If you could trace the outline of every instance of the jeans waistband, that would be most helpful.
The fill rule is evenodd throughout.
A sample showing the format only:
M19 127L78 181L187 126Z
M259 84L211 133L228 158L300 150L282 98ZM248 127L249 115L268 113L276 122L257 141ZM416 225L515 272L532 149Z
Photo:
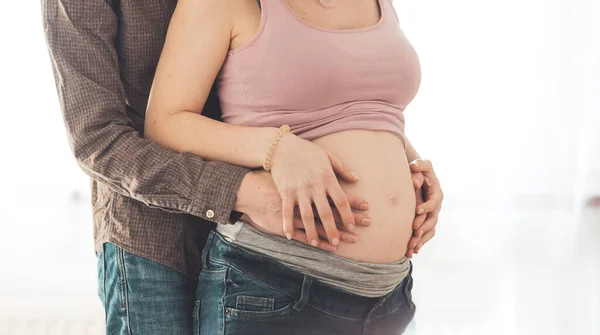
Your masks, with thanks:
M394 312L404 304L412 304L411 292L412 284L412 264L408 275L394 290L385 296L374 298L360 296L340 290L287 267L268 256L252 252L224 240L218 233L212 232L209 237L203 253L203 267L210 262L221 263L243 273L257 282L270 288L278 291L297 300L293 308L300 311L307 305L322 312L335 317L356 321L368 321Z

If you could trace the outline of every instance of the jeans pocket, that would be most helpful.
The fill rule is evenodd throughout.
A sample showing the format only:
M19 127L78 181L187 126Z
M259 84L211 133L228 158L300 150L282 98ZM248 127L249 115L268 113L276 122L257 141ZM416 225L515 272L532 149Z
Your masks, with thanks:
M279 319L291 315L295 299L285 294L270 286L269 283L260 282L241 272L229 267L225 281L226 287L226 291L223 300L224 313L226 318L260 320Z

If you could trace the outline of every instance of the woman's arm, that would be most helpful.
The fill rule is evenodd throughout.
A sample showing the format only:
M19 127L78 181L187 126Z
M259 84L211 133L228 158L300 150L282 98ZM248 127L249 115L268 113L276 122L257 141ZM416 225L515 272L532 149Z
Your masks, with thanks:
M178 151L190 152L206 158L248 167L260 167L277 132L278 128L259 128L228 125L202 116L201 111L216 77L227 55L233 34L236 17L248 14L237 8L238 1L220 0L179 0L169 27L164 48L158 66L150 96L145 125L145 133L147 137ZM316 207L330 243L336 246L339 242L339 234L328 197L332 199L341 216L343 225L351 231L355 224L349 201L336 178L335 171L348 182L358 182L357 178L336 158L315 144L287 132L277 145L271 161L273 180L279 190L282 200L283 232L290 239L294 237L294 207L298 204L308 240L315 247L319 242L312 205Z
M272 140L277 132L277 128L254 128L230 125L200 115L216 76L222 65L229 49L235 18L238 11L231 1L221 0L180 0L177 5L170 24L150 95L145 124L145 136L165 146L181 152L190 152L209 159L252 168L261 166Z
M84 172L113 191L144 203L152 207L159 207L171 212L186 213L223 224L228 223L239 186L248 170L239 166L207 161L197 155L177 152L140 137L138 126L134 127L126 112L126 97L117 62L118 57L132 58L140 54L133 52L117 52L119 28L119 18L113 1L99 0L43 0L41 4L44 30L70 147L77 162ZM216 215L209 218L206 214L208 209L213 209ZM152 51L143 57L152 57ZM157 37L153 41L161 40Z

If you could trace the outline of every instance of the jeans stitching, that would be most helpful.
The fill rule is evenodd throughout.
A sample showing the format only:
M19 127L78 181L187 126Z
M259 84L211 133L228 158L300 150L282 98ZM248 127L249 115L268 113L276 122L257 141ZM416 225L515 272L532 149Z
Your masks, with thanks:
M271 311L249 311L231 308L226 308L230 311L229 316L241 319L252 320L260 320L262 321L275 318L279 318L286 315L290 314L292 310L292 302L283 308Z
M209 260L216 263L223 265L227 267L226 270L232 269L247 277L256 283L283 294L291 298L297 298L287 293L260 280L259 280L248 274L244 271L233 265L227 261L224 262L213 258L209 257Z
M107 307L106 300L106 256L105 258L106 253L105 246L107 244L102 244L102 250L98 257L102 257L101 261L102 263L102 279L101 277L102 282L98 284L103 286L102 287L102 296L101 298L104 306L105 324L107 324L108 318L108 314L106 311L106 305Z
M102 260L102 268L103 274L102 278L103 292L103 298L105 302L106 300L106 259L105 255L106 255L104 248L105 248L105 245L102 246L103 250L102 255L101 254Z
M369 312L369 316L366 318L365 322L368 323L373 320L375 320L392 314L399 310L404 304L399 305L398 307L391 312L371 318L370 319L370 315L376 311L379 308L384 305L389 298L396 293L399 292L406 298L406 287L409 285L404 285L404 287L402 286L398 287L388 294L382 297L381 299L375 307ZM410 303L406 304L408 305L410 309ZM410 282L410 277L406 277L409 278L408 282ZM402 285L404 284L399 284Z
M121 249L115 246L115 253L114 255L118 270L119 278L119 304L121 309L125 307L124 296L123 298L124 293L124 289L125 281L124 271L120 255Z
M221 300L221 325L222 335L225 335L226 331L225 330L225 308L224 299L227 293L227 279L229 276L229 269L226 269L225 274L223 277L223 290Z
M302 310L306 305L310 296L310 291L312 284L312 279L309 275L304 275L304 277L301 290L301 294L299 299L294 305L294 310L301 312Z
M370 319L365 322L369 323L371 323L370 322L378 319L384 317L388 316L400 310L401 306L398 307L392 311L386 314L377 316Z
M258 284L266 287L270 289L274 290L287 296L291 298L295 299L296 297L285 292L262 281L257 279L238 268L227 262L226 264L229 268L234 270L240 273L245 276L246 276L254 282Z
M236 308L225 307L225 303L224 298L227 294L227 280L230 276L230 271L233 270L248 278L252 281L260 285L268 288L274 290L294 299L295 297L289 295L274 288L267 285L261 281L258 281L244 272L229 264L224 264L221 262L216 261L216 263L222 264L227 266L223 284L224 290L221 299L223 331L223 334L225 334L225 309L228 309L230 311L230 315L236 314L235 316L240 318L251 319L262 319L256 316L251 316L252 312L248 311L239 310ZM263 313L269 313L273 315L265 315L269 317L280 316L287 314L293 303L287 304L287 306L277 310ZM215 259L208 258L212 261Z
M127 280L126 270L124 256L124 251L120 248L117 247L117 261L121 270L121 297L122 299L121 304L125 309L125 313L127 329L129 335L133 335L132 334L130 323L130 314L128 302L128 298L127 289L128 289Z
M197 335L200 335L200 311L201 301L197 299L196 304L194 310L194 316L196 324Z
M213 241L215 237L215 233L213 230L209 235L205 244L205 246L203 250L202 249L201 261L202 267L205 268L207 267L207 261L210 257L209 255L209 251L213 243Z
M211 257L209 257L210 260L223 265L227 265L230 268L239 272L248 277L255 282L261 285L274 290L283 294L291 298L295 299L296 297L287 293L260 280L255 279L254 277L241 270L228 262L223 263L222 261L218 261ZM360 319L349 318L333 314L325 311L307 302L306 305L320 312L329 316L345 320L352 321L364 321Z
M274 311L274 306L275 300L274 298L253 296L245 295L237 295L236 298L236 309L245 310L251 306L258 307L258 308L267 309L264 311Z

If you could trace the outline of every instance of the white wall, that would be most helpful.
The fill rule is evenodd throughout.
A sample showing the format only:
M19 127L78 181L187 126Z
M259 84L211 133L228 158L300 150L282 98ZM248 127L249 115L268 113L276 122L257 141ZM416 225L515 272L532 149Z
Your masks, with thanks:
M599 273L600 217L597 209L582 206L589 197L600 194L600 141L598 39L598 1L512 0L497 2L467 0L447 1L394 1L404 29L422 58L423 78L421 91L406 112L408 136L422 154L433 160L447 196L436 237L415 260L415 298L420 308L417 317L418 334L600 334L597 317L600 313ZM32 333L47 326L51 334L100 334L103 316L96 294L96 264L92 246L90 202L87 179L74 162L67 144L42 31L39 1L14 1L0 4L0 102L3 110L0 122L0 290L0 334Z

